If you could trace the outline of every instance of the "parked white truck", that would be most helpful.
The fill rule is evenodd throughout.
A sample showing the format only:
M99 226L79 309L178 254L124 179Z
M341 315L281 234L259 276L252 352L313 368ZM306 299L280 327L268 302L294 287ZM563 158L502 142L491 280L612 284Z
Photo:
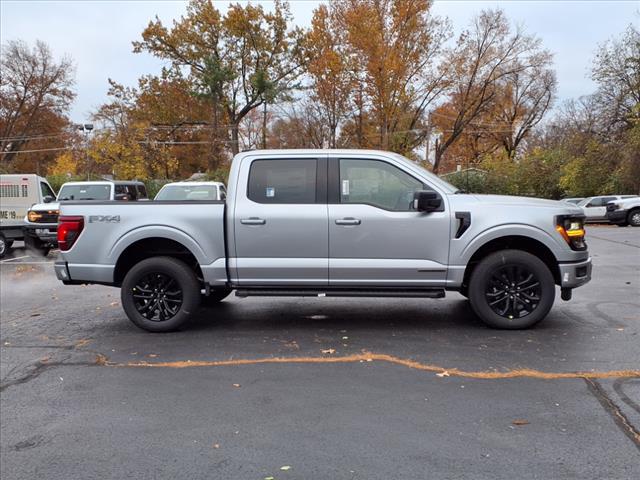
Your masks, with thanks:
M20 241L24 239L25 217L29 209L35 204L46 204L55 200L55 193L45 178L32 174L2 174L0 178L0 258L4 257L15 241Z
M227 201L62 202L58 228L59 256L55 264L56 275L64 284L97 283L121 287L122 305L131 322L148 331L169 331L182 326L203 303L218 303L234 289L237 296L270 296L443 297L448 289L467 295L476 314L490 326L501 328L526 328L544 319L552 306L558 285L565 300L570 299L572 289L591 280L591 262L584 239L584 215L578 207L564 202L505 196L463 194L453 186L400 155L387 152L356 150L266 150L241 153L235 157L230 171Z

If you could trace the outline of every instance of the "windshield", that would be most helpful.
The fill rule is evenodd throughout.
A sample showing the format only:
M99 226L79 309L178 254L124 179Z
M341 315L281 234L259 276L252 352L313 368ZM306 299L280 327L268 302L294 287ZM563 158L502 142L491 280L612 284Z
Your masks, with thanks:
M213 185L170 185L162 188L155 198L155 200L173 201L194 200L218 200L217 191L217 187Z
M444 190L447 193L462 193L458 188L451 184L447 182L433 173L423 167L418 163L412 161L401 155L397 154L392 154L396 159L401 160L404 164L408 166L412 169L417 170L432 183Z
M591 201L592 197L588 197L590 198L586 198L577 203L577 206L582 207L586 206L588 202L589 203Z
M61 188L58 197L58 201L87 200L109 200L111 192L111 185L66 185Z

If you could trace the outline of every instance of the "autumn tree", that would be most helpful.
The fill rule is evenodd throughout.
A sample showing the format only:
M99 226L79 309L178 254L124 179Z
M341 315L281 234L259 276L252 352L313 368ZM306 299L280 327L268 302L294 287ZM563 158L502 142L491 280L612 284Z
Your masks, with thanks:
M407 153L424 139L425 133L422 122L426 110L443 89L446 70L439 57L443 44L449 34L447 23L431 15L431 0L342 0L331 3L340 27L346 34L347 52L352 55L362 71L362 85L376 121L379 148Z
M482 128L482 121L498 104L503 111L499 118L495 118L491 126L496 132L509 134L501 136L506 150L512 155L523 138L540 119L548 107L555 87L555 78L550 74L539 79L539 74L549 71L551 55L541 48L541 41L535 37L524 33L521 28L512 29L503 11L499 10L484 10L474 19L471 28L463 32L458 39L456 46L446 53L451 60L447 105L432 112L432 120L441 133L435 148L434 172L438 171L445 152L471 127L475 129Z
M68 121L66 115L75 95L73 90L74 78L73 62L67 57L56 62L47 44L37 40L32 49L25 41L15 40L3 44L0 65L0 161L2 170L11 171L18 170L33 171L37 165L53 160L55 152L37 152L59 146L67 133ZM20 151L35 152L17 155ZM31 162L25 163L28 158Z
M300 28L290 28L292 18L287 3L276 1L272 12L265 11L261 5L248 5L232 4L223 17L210 0L191 0L185 15L168 28L156 17L142 33L142 40L133 43L135 52L147 52L169 61L178 68L187 67L200 92L211 99L211 122L215 132L225 131L227 122L231 133L230 146L234 154L239 151L239 124L253 110L266 102L271 103L277 98L295 89L305 60L304 49L304 34ZM209 167L216 166L214 158Z
M336 148L337 132L340 123L346 116L349 110L350 102L357 78L356 66L353 57L349 55L348 46L346 42L346 33L341 24L337 9L323 4L314 11L311 28L308 39L308 49L309 61L307 72L311 80L310 89L310 97L318 106L328 130L328 148Z

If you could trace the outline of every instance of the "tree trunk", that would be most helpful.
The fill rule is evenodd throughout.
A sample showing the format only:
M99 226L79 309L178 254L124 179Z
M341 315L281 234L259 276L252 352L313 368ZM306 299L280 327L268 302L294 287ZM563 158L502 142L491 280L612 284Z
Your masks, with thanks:
M232 153L235 157L239 152L239 121L236 121L232 123L231 130L231 147Z

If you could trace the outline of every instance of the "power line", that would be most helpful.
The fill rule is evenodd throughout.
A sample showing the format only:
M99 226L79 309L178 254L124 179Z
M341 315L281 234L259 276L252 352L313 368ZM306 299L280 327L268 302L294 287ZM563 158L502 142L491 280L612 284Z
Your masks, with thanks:
M64 150L68 150L72 148L72 147L67 146L69 147L50 148L44 149L26 150L22 150L5 152L1 152L2 155L16 154L33 153L40 152L57 151Z

